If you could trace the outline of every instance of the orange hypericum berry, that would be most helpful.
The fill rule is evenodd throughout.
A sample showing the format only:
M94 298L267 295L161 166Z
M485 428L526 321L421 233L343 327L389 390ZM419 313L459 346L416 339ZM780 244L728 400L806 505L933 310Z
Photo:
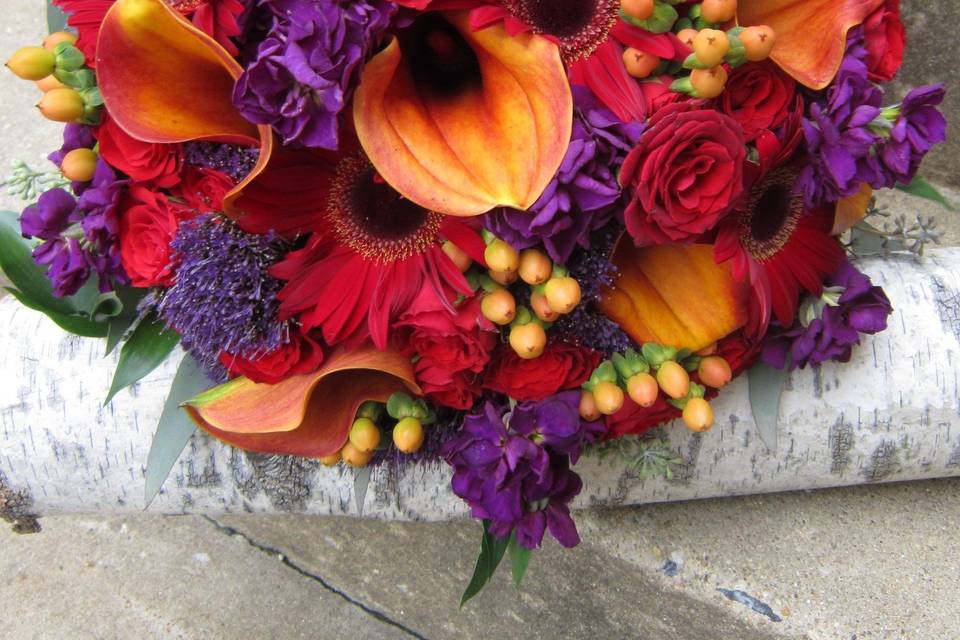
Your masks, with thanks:
M56 64L53 54L42 47L29 46L20 48L6 61L6 66L16 75L22 79L35 81L43 79L54 72Z
M530 306L536 316L541 320L545 322L555 322L561 315L553 310L550 306L546 296L542 293L534 291L530 297Z
M524 325L515 326L511 329L509 337L509 343L519 357L523 359L534 359L539 357L543 352L547 341L547 337L543 327L534 322Z
M648 373L639 373L630 377L627 381L627 393L634 402L641 407L646 408L651 406L656 403L659 395L659 387L655 378Z
M343 447L340 453L343 461L350 466L358 468L368 464L373 455L373 451L362 451L357 448L348 440Z
M581 302L581 291L579 283L573 278L569 276L552 278L546 283L544 290L544 294L551 309L560 314L566 314L571 312Z
M653 0L621 0L621 9L627 15L637 20L645 20L649 18L653 15L655 5Z
M495 282L504 286L508 286L516 282L519 276L517 271L499 271L488 269L488 276Z
M691 48L693 47L693 42L699 32L695 29L691 28L685 28L677 33L677 37L687 46Z
M486 247L484 255L485 260L489 268L494 271L517 271L519 266L520 258L518 251L509 244L502 240L496 239Z
M52 89L44 94L37 106L44 117L57 122L74 122L83 116L85 107L83 99L78 92L70 88Z
M663 363L657 371L656 380L660 388L669 396L674 399L678 399L686 397L689 391L690 380L688 372L677 362L671 360Z
M540 251L533 249L525 249L520 254L520 260L518 269L519 277L528 284L533 285L538 285L547 281L550 277L553 266L549 257Z
M728 75L723 66L717 66L710 69L695 69L691 71L690 79L692 85L696 91L698 97L709 99L714 98L722 94L728 78Z
M720 389L732 380L732 373L730 365L724 358L717 356L708 356L701 360L698 367L698 374L701 381L706 385L713 388Z
M341 459L341 450L334 453L320 458L318 459L322 464L326 466L331 467L337 464Z
M62 42L67 42L70 44L75 44L77 40L77 35L64 31L59 31L50 34L43 40L43 47L52 53L56 48L56 46Z
M686 426L691 430L698 433L707 431L714 425L714 416L713 411L709 403L704 398L691 398L687 402L682 414L683 420Z
M735 17L737 8L737 0L703 0L701 7L701 17L708 22L713 23L722 23L731 20Z
M639 79L643 79L650 76L660 63L660 59L656 56L631 47L628 47L623 54L623 60L627 71L630 76Z
M61 173L69 180L80 182L89 182L93 177L96 169L97 155L93 150L85 148L80 148L69 151L63 158L61 165Z
M729 40L725 32L719 30L709 29L700 30L693 41L693 48L698 61L707 66L713 67L721 63L726 55L729 51L730 45Z
M413 453L420 449L424 441L425 435L422 423L417 419L412 417L408 417L400 420L393 430L393 441L398 450L405 453Z
M717 352L717 344L718 343L714 342L693 353L696 355L702 357L712 355Z
M516 316L516 302L514 297L507 289L499 289L484 295L481 301L481 312L484 317L494 323L500 325L504 325L508 324L514 320Z
M457 267L462 272L467 271L471 266L473 262L470 256L456 245L449 241L445 241L442 246L443 251Z
M747 60L752 61L761 61L767 58L771 53L776 41L776 35L771 27L764 25L746 27L739 35L739 37L744 47L744 54Z
M618 412L622 407L624 403L624 391L617 385L608 381L602 381L595 385L592 392L596 406L599 412L604 415L612 415Z
M43 79L36 81L36 85L43 93L58 88L66 88L68 87L58 80L55 76L51 74Z
M349 433L349 442L360 451L365 452L369 452L375 449L379 443L381 438L381 432L374 422L368 418L359 418L354 421Z
M600 418L601 414L597 406L593 393L584 389L581 393L579 405L579 412L582 418L588 421L592 422Z

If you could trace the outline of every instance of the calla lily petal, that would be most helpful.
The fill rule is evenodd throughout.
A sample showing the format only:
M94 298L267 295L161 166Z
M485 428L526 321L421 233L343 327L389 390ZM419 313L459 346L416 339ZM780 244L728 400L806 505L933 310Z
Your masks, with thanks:
M770 58L796 80L811 89L820 90L829 85L840 68L846 45L846 36L849 29L859 24L878 7L883 4L884 0L740 0L737 5L737 20L740 26L768 25L776 32L776 42Z
M420 394L410 361L395 352L375 350L372 346L351 351L338 351L331 355L317 372L289 378L273 385L255 383L245 377L238 378L201 394L183 405L193 420L204 430L233 446L252 451L308 457L320 457L334 453L344 445L359 406L366 401L385 402L393 392L404 391Z
M97 47L97 68L98 84L107 110L118 125L134 138L153 143L170 143L201 139L240 144L260 145L262 136L269 134L243 118L233 105L231 97L235 81L243 69L221 45L194 26L160 0L118 0L107 13L101 26Z
M831 234L835 236L843 234L865 217L874 190L868 184L863 183L859 192L840 200L836 204L834 223Z
M542 37L526 33L510 38L502 24L471 32L468 11L424 15L419 20L441 16L463 40L454 46L468 46L476 60L477 78L454 78L463 86L435 88L425 86L423 74L402 50L402 34L366 64L354 101L354 121L362 147L384 179L402 195L428 209L450 215L468 216L481 214L499 205L525 210L534 203L556 173L569 143L572 125L572 98L557 46Z
M695 350L705 347L743 326L747 319L747 285L733 279L729 263L715 264L713 246L704 244L684 245L666 245L636 248L629 238L621 238L614 251L611 261L619 269L619 275L611 288L603 292L600 304L601 311L639 343L650 342Z

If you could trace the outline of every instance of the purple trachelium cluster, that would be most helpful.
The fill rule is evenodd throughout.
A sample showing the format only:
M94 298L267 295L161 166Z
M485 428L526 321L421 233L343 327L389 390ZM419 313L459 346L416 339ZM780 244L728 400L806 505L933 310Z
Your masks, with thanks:
M876 189L893 187L898 183L909 183L914 177L923 158L930 149L946 138L946 120L937 108L944 98L943 84L925 86L912 90L900 105L882 108L884 92L869 80L862 28L850 31L845 58L833 82L823 96L810 102L808 117L803 122L809 161L799 175L798 186L808 207L833 202L859 192L863 183Z
M573 547L579 543L579 536L567 506L582 488L581 479L569 467L577 460L585 445L596 441L603 433L603 424L584 421L579 414L579 391L562 392L538 402L522 402L508 412L508 408L486 401L480 412L465 416L462 430L444 445L442 453L454 470L452 485L454 492L469 504L474 517L490 521L490 532L501 539L515 532L518 544L529 549L539 547L546 529L564 546Z
M207 372L221 372L219 357L223 351L249 358L273 351L289 340L289 327L277 319L278 301L276 296L284 283L268 275L268 269L287 253L289 245L272 234L262 235L246 234L228 219L214 215L207 215L182 223L171 246L174 251L172 258L178 265L176 283L162 295L155 309L165 323L181 335L183 345Z
M20 218L21 230L24 237L43 240L33 251L34 261L47 268L47 275L57 296L71 296L84 285L92 274L97 274L99 291L106 292L130 281L121 265L119 238L119 224L116 207L125 182L117 180L115 172L102 160L98 160L94 177L90 182L75 186L80 195L79 200L65 190L57 188L46 192L40 196L37 203L24 209Z
M239 78L234 91L234 102L239 111L252 122L271 125L285 144L336 150L338 144L338 115L349 100L358 81L359 67L378 45L396 10L396 5L385 0L357 0L350 2L317 2L310 0L272 0L265 5L273 13L273 26L257 50L256 57Z
M214 169L228 175L237 182L241 182L255 167L260 152L257 148L219 143L191 141L184 144L184 160L186 164L202 168Z
M789 365L790 369L831 361L848 362L851 356L852 347L860 343L860 334L874 334L885 330L892 308L889 300L881 288L872 284L871 280L845 260L827 281L821 299L809 300L801 306L799 320L787 330L773 326L763 347L762 360L781 370Z
M599 105L588 89L574 85L573 90L575 108L571 142L557 174L528 212L502 207L485 216L485 226L498 236L519 249L542 244L549 256L558 263L566 263L577 246L589 248L590 233L604 226L610 220L621 192L616 171L639 138L645 126L639 123L624 124L609 111Z

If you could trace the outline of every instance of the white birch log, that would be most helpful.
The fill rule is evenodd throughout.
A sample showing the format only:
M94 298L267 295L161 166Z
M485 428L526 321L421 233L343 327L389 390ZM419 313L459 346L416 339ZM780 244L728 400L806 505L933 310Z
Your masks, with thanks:
M794 372L782 400L777 452L769 453L758 437L749 406L746 378L737 379L714 404L718 424L704 436L693 435L677 422L662 429L685 461L673 479L638 480L615 459L586 455L576 467L585 484L575 506L631 504L960 475L960 247L933 252L926 258L871 259L860 266L889 293L895 309L888 332L864 340L850 363ZM101 405L115 367L115 357L102 358L103 341L69 337L47 319L8 298L0 301L0 350L4 383L0 387L0 514L29 530L28 513L127 512L144 509L144 468L154 429L180 356L174 358L105 407ZM352 470L324 468L314 461L243 453L198 433L189 444L150 509L159 512L287 512L358 515ZM465 505L449 490L449 472L442 464L409 467L399 478L383 469L373 472L362 515L376 518L438 520L466 515Z

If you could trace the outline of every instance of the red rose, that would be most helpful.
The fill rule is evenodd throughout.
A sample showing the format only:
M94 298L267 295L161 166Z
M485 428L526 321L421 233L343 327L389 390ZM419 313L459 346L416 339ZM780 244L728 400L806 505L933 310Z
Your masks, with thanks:
M686 94L670 90L670 86L674 79L672 76L663 75L653 80L639 83L640 88L646 102L647 108L647 113L654 114L667 105L682 101L688 101L689 97Z
M654 114L635 148L628 155L621 170L620 181L633 194L624 214L628 231L638 246L687 241L713 228L743 191L742 178L746 149L741 126L730 117L712 109L704 108L702 100L669 104Z
M665 422L681 417L682 411L669 404L665 396L661 393L656 403L648 408L642 408L626 396L623 408L619 412L606 418L607 432L605 439L612 439L627 435L641 435L650 429ZM759 358L761 345L760 341L751 341L744 338L741 332L737 332L719 341L716 354L727 360L735 377L747 370ZM719 394L716 389L707 388L706 399L714 399ZM690 377L696 382L701 382L695 372Z
M411 306L394 325L397 330L397 342L406 355L419 357L414 365L417 380L427 398L441 405L463 410L471 408L481 391L480 377L497 342L497 334L494 326L480 314L480 296L461 301L454 314L442 304L431 288L422 290Z
M199 214L214 211L222 211L224 197L236 184L230 176L215 170L206 168L187 167L182 174L182 181L170 192L184 202L179 207L184 210L181 217L194 217Z
M746 143L753 142L764 131L774 131L784 124L791 112L802 110L803 102L797 103L796 82L768 60L763 62L744 65L736 69L730 76L724 91L716 102L718 110L731 117L741 125Z
M135 182L148 182L161 187L171 187L180 181L180 172L182 161L182 146L178 144L158 144L143 142L132 137L125 132L109 117L104 117L104 122L94 131L99 143L99 153L107 163L131 177Z
M518 401L541 400L562 390L578 388L587 380L602 360L601 355L593 350L561 342L550 342L539 358L527 360L521 358L508 346L502 345L498 348L486 373L483 386L489 390L504 394Z
M224 352L220 356L220 360L232 376L244 376L257 383L275 384L291 376L306 374L317 370L324 360L324 351L319 343L297 329L291 331L289 342L270 352L256 358L246 358Z
M173 282L174 276L171 260L170 242L175 238L178 222L166 197L143 186L135 185L126 192L119 203L121 256L122 264L135 287L170 286Z
M868 51L866 62L868 66L868 77L875 82L886 82L893 79L902 65L906 38L906 32L900 17L900 0L888 0L868 17L863 23L865 44Z

